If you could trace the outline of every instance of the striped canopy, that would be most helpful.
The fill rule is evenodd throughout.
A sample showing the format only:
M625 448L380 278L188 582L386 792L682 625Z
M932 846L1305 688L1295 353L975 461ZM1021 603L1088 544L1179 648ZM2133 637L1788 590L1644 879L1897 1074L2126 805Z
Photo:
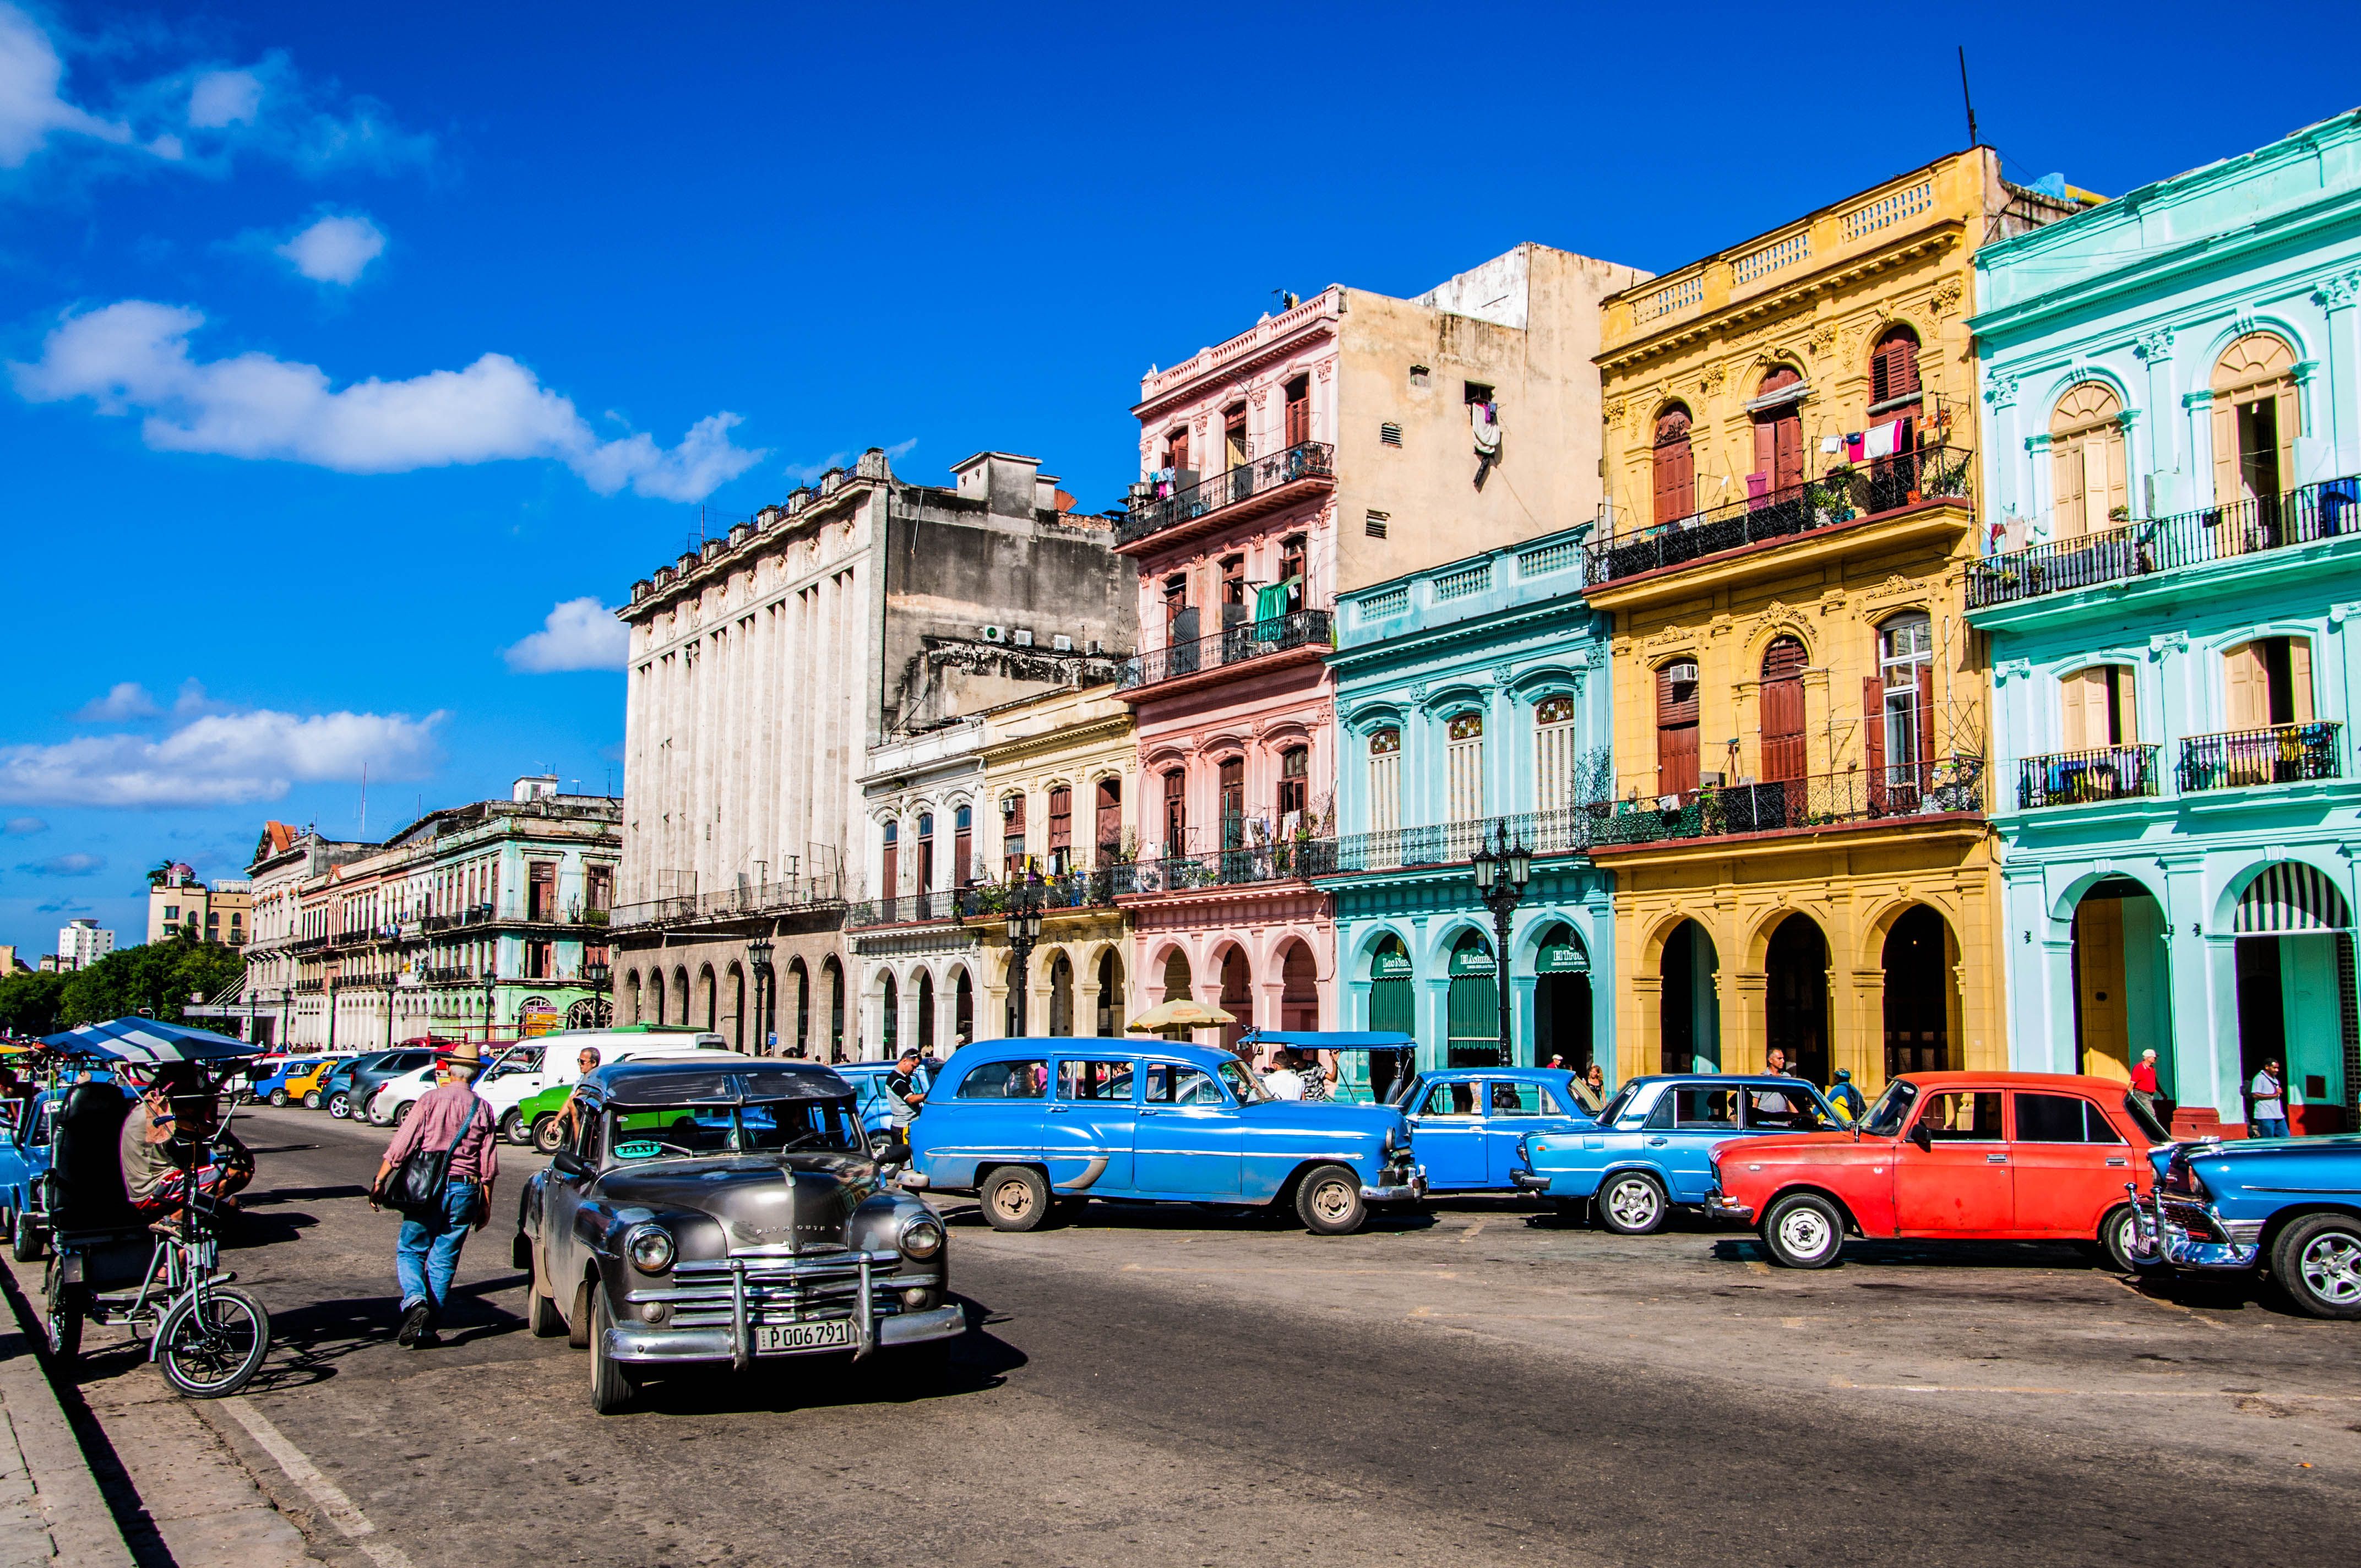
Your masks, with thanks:
M222 1060L260 1055L258 1047L243 1040L206 1030L135 1016L95 1024L44 1037L41 1043L60 1051L134 1062L150 1063Z
M2234 931L2240 936L2282 935L2347 930L2351 924L2347 903L2328 875L2306 863L2281 861L2262 870L2242 895L2234 916Z

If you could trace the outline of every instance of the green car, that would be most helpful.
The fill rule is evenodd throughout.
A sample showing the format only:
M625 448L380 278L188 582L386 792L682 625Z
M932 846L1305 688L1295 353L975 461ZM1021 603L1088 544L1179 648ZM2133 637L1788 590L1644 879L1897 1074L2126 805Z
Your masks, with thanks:
M544 1154L553 1154L556 1148L558 1115L575 1087L572 1083L552 1085L522 1101L517 1109L518 1124L529 1130L529 1141L533 1148Z

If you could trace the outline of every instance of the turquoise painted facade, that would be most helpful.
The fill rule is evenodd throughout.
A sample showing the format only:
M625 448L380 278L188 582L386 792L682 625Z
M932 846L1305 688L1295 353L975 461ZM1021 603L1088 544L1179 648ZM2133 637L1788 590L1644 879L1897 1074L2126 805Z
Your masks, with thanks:
M1406 1028L1419 1038L1421 1067L1490 1064L1499 1053L1492 916L1477 896L1469 857L1500 825L1534 852L1531 882L1509 932L1509 969L1515 1062L1544 1065L1554 1053L1577 1069L1594 1058L1613 1075L1612 916L1609 883L1587 861L1585 803L1603 787L1610 734L1604 622L1582 599L1584 525L1339 596L1334 669L1338 748L1334 871L1313 881L1333 897L1343 1028Z
M2305 1132L2347 1126L2360 1080L2353 949L2361 803L2352 708L2361 684L2361 111L2312 126L2257 151L2149 185L2062 222L1978 250L1975 334L1987 422L1987 555L1970 571L1968 623L1985 633L1993 688L1993 820L2001 839L2013 1062L2021 1069L2122 1074L2151 1047L2186 1129L2248 1121L2242 1088L2266 1056L2285 1060Z

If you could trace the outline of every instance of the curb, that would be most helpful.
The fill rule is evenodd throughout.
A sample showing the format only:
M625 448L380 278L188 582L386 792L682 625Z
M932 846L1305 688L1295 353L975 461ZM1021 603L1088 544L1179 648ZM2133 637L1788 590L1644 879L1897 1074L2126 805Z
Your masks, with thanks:
M33 1506L24 1510L26 1523L38 1522L55 1561L82 1568L132 1568L135 1561L49 1379L48 1366L38 1353L38 1327L12 1266L6 1268L10 1305L18 1331L0 1333L0 1412L13 1431L15 1451L21 1455ZM0 1447L0 1464L5 1464L8 1451Z

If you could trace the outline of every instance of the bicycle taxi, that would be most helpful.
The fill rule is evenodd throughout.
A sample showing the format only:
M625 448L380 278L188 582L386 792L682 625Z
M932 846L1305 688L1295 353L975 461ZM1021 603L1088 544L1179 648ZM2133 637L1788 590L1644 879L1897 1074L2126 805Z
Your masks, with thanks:
M91 1073L67 1089L55 1118L51 1163L44 1180L50 1252L44 1285L45 1345L53 1358L68 1363L79 1354L84 1321L127 1326L174 1389L195 1398L218 1398L237 1392L259 1369L270 1345L269 1320L261 1303L218 1266L219 1205L198 1190L196 1145L181 1141L181 1196L167 1219L152 1222L131 1206L119 1153L124 1122L138 1106L125 1091L145 1090L169 1064L192 1063L201 1080L172 1095L175 1112L195 1118L219 1104L225 1114L205 1135L208 1158L226 1157L228 1123L254 1081L247 1069L258 1053L249 1043L207 1031L137 1017L82 1026L42 1040L60 1067L104 1069L121 1083Z

